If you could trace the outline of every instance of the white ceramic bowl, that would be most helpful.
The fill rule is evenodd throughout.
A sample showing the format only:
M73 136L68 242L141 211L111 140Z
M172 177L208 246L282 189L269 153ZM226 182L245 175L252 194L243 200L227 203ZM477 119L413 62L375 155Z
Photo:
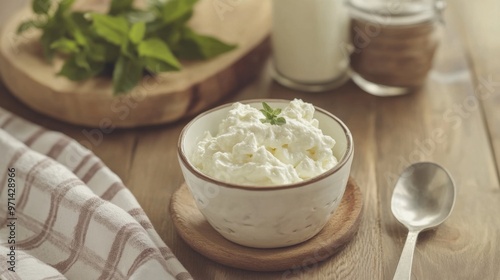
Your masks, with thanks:
M189 161L193 149L204 132L208 130L215 136L220 123L230 109L231 104L226 104L203 113L199 115L185 126L181 133L178 144L178 153L180 165L186 182L194 198L199 209L212 226L216 230L227 239L244 246L260 248L274 248L292 245L308 240L319 232L325 225L341 201L349 176L354 150L352 135L345 124L332 114L320 108L316 108L315 116L319 121L319 125L323 133L335 138L334 154L339 162L335 167L318 176L308 180L293 184L269 186L249 186L226 183L207 176L195 168ZM273 107L283 108L291 101L267 99L241 101L260 109L263 100Z

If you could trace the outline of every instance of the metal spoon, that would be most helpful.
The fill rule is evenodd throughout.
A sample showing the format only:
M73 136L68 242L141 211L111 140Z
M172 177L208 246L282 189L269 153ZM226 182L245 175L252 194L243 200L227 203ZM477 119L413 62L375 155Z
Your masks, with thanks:
M451 176L444 168L437 164L429 162L420 162L412 165L403 171L398 180L394 189L391 204L391 209L397 220L407 227L409 231L398 265L393 280L411 279L411 271L414 251L418 235L422 231L438 226L447 219L453 208L455 200L455 185Z

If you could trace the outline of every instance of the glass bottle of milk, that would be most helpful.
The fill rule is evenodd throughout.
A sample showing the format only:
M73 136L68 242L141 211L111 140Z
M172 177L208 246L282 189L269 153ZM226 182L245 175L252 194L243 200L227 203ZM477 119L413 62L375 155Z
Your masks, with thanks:
M273 0L273 25L272 36L274 75L275 80L287 87L299 90L312 92L319 91L326 91L340 86L348 79L349 59L349 16L343 0Z

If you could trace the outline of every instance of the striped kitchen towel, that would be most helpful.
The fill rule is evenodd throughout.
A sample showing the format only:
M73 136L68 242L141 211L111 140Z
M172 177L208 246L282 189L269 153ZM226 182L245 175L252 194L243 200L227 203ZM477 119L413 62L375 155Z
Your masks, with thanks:
M132 194L123 184L119 177L104 165L100 159L75 141L60 133L50 131L28 122L0 108L0 279L7 279L176 279L193 279L157 234L148 218Z

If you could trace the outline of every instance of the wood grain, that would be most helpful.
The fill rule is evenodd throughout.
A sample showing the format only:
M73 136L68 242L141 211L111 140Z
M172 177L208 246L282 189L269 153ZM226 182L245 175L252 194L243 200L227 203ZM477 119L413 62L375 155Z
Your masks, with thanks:
M194 250L211 259L228 266L255 271L275 271L292 270L303 266L313 265L330 257L339 251L348 242L353 238L358 229L361 218L362 208L362 193L352 177L348 183L343 197L337 209L323 229L314 237L300 244L283 248L269 249L258 249L246 247L229 241L213 229L198 209L192 196L186 184L182 184L172 197L170 204L170 213L178 233Z
M271 81L269 64L256 80L234 95L223 99L228 102L252 98L301 98L328 110L342 119L351 130L355 144L355 152L351 175L356 179L363 194L363 217L356 237L333 257L320 263L294 270L287 274L283 272L253 272L227 267L211 260L191 249L175 231L168 207L172 195L183 180L176 156L176 144L180 131L188 120L182 120L172 124L140 129L116 130L106 135L93 149L111 168L119 174L138 199L158 232L195 279L240 280L309 279L329 280L334 279L392 279L407 231L393 218L389 205L396 176L411 162L421 160L434 160L446 167L455 178L458 188L456 207L449 220L435 230L422 234L417 245L413 269L414 279L500 279L500 219L500 188L495 160L499 158L498 129L498 88L494 88L492 98L483 101L480 106L463 111L469 99L477 97L476 89L480 84L480 78L487 78L491 73L493 81L499 81L498 40L496 35L500 21L497 16L500 4L493 0L488 0L480 5L462 0L448 2L444 37L436 55L435 66L424 88L410 95L394 98L378 98L365 93L350 82L334 91L316 94L296 92L282 87ZM48 128L65 132L79 141L88 140L80 127L65 124L35 113L13 97L6 88L0 85L0 106ZM225 18L224 23L230 25L242 10L236 7Z
M500 239L500 222L484 223L485 220L492 221L500 209L500 205L494 201L499 201L498 184L492 150L488 140L488 131L483 123L480 109L469 110L463 115L461 110L466 108L466 102L473 94L473 84L470 76L462 73L471 73L455 26L450 18L444 27L441 42L435 62L434 69L424 89L411 95L377 102L378 113L376 129L381 140L377 144L377 154L381 155L377 167L378 200L380 204L383 255L385 256L384 273L387 277L393 275L406 237L407 231L392 215L389 205L396 176L410 163L417 161L436 161L449 169L458 186L458 194L455 209L450 218L441 226L420 236L414 258L413 275L415 279L495 279L499 268L493 268L487 259L470 259L469 256L488 249L489 243ZM500 251L494 253L490 251L489 258L500 261Z
M20 22L34 16L28 6L6 23L0 36L0 73L6 85L17 97L34 110L63 121L75 124L101 128L109 122L118 127L134 127L172 122L200 112L252 81L259 72L269 53L270 9L269 1L261 2L243 2L239 7L239 16L228 25L220 17L210 0L202 0L196 6L194 16L190 22L191 27L203 34L211 35L238 46L235 50L206 61L184 61L182 71L162 73L153 77L146 76L130 93L118 96L113 95L111 79L102 77L90 79L82 82L73 82L61 76L56 75L64 62L58 57L51 65L43 59L39 42L40 32L34 31L18 36L15 31ZM105 2L101 1L80 2L85 10L101 10Z
M496 160L496 168L500 178L500 71L500 65L496 58L500 49L500 40L499 36L491 35L499 32L497 15L500 14L500 2L493 0L487 0L483 2L481 7L474 5L469 1L459 0L450 7L453 12L453 19L461 35L462 42L467 52L467 58L470 62L472 79L474 83L474 93L477 99L478 106L481 106L484 111L484 119L489 131L489 141L491 142ZM466 20L470 18L474 18L474 20ZM473 104L474 100L469 102Z

